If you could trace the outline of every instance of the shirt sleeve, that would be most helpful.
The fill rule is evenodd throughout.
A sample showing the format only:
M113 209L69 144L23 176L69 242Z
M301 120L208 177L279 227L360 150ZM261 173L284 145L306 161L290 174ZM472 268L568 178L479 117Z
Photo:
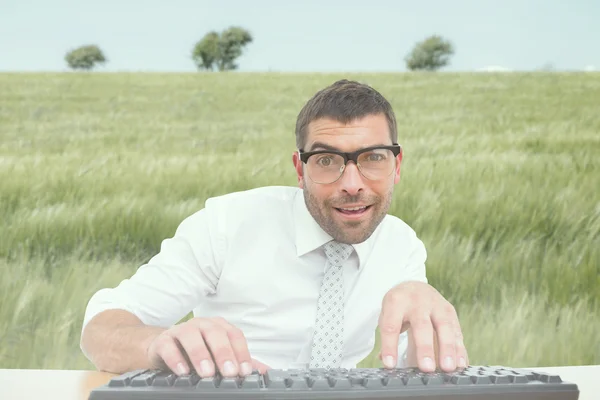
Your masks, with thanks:
M160 252L139 268L133 276L120 282L117 287L101 289L92 296L86 308L82 330L93 317L104 310L113 309L126 310L137 316L144 324L165 327L171 326L183 318L201 301L202 297L215 292L220 273L218 258L221 241L216 222L206 209L202 209L184 220L178 227L173 237L162 241Z

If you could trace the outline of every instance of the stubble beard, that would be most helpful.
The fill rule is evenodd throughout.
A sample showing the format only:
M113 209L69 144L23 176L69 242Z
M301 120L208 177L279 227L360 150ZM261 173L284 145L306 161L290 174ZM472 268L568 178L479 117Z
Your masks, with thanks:
M331 198L321 201L314 196L308 188L303 189L306 206L312 216L325 232L332 236L334 240L342 243L353 244L362 243L370 237L387 214L391 204L393 192L393 186L388 192L384 198L375 195L371 196L349 196L337 198ZM365 219L354 221L340 221L334 206L342 207L346 204L351 204L354 203L362 203L371 204L369 215Z

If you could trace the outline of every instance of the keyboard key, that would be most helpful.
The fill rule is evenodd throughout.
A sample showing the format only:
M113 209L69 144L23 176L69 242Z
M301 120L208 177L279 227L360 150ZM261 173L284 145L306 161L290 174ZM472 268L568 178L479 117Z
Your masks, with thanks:
M352 387L351 383L348 379L344 377L340 377L330 376L329 381L330 381L330 385L331 387L336 389L337 390L344 390L349 389Z
M110 380L109 385L111 387L124 387L129 385L131 381L134 377L143 373L147 371L148 370L135 370L123 374L119 376L115 377L114 377Z
M467 385L472 383L471 378L470 376L459 374L461 375L454 375L450 380L451 383L458 385Z
M289 372L280 370L276 370L270 369L272 370L268 370L264 376L264 380L267 388L278 389L284 389L288 387L291 383L291 378Z
M363 386L363 381L364 383L365 379L362 375L363 374L358 373L354 372L356 373L350 373L348 377L349 380L351 385L359 386Z
M429 386L438 385L444 384L445 380L443 374L438 373L435 373L431 374L426 374L423 379L424 383Z
M152 384L154 386L172 386L175 381L177 377L175 374L167 372L160 372L155 376L153 381Z
M291 381L289 387L293 390L304 390L310 388L308 380L305 376L301 375L295 375L291 377Z
M548 383L558 383L562 382L562 379L557 375L553 375L542 373L544 374L537 374L537 379L538 379L543 382Z
M536 373L532 371L520 369L512 369L512 372L515 374L524 376L528 378L528 380L532 379L536 379Z
M247 376L242 379L240 387L244 389L257 389L261 388L262 383L261 382L261 377L257 374L253 374L248 376Z
M142 387L149 386L151 385L154 378L157 373L156 371L149 371L143 373L136 376L131 379L131 386L136 387Z
M326 368L311 368L307 371L312 375L319 376L324 374L328 371L327 370Z
M196 384L196 388L199 389L213 389L218 387L220 381L218 377L206 377L204 378L200 378Z
M405 385L410 386L421 386L424 384L423 377L420 375L407 375L402 378L403 381Z
M179 387L188 387L195 386L201 378L195 373L191 374L178 376L174 383L174 386Z
M374 377L366 377L363 382L363 386L368 389L377 389L385 387L384 381L382 378Z
M238 389L241 385L240 378L238 377L223 377L220 381L218 387L224 389Z
M496 374L495 375L491 375L490 378L491 382L499 384L510 383L511 381L510 377L506 375Z
M478 376L472 376L471 379L472 383L475 384L490 384L491 382L490 377L486 375L480 375Z
M314 390L326 390L331 388L329 379L325 376L313 376L309 378L309 383L310 387Z
M523 375L512 375L508 377L511 379L511 383L527 383L529 382L529 378L527 376Z
M395 376L392 375L385 378L384 377L385 385L388 388L401 388L405 386L405 381L404 383L403 377L399 375Z

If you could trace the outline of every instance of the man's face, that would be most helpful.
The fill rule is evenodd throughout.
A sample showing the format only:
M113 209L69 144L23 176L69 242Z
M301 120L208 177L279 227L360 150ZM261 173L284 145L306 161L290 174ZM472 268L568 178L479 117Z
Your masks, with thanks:
M370 180L363 176L354 162L348 162L342 176L334 183L322 184L313 182L306 172L306 165L302 163L297 152L294 152L293 159L299 182L299 187L303 189L305 200L309 211L322 228L336 240L345 243L360 243L368 239L388 212L392 197L394 185L399 182L402 152L396 158L392 173L380 180ZM364 148L377 145L392 145L387 120L383 114L367 116L346 125L331 119L322 119L310 122L304 151L320 150L319 144L324 144L344 152L351 152ZM362 207L367 206L363 211L346 211L342 208Z

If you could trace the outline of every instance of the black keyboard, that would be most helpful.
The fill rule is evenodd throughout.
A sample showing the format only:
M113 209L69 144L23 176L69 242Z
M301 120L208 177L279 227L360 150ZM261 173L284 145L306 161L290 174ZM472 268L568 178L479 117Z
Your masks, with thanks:
M579 392L576 384L565 382L559 376L536 371L497 366L471 366L463 370L450 373L441 372L423 373L414 368L392 369L365 368L349 369L268 370L264 375L257 372L245 377L230 378L218 375L208 378L201 378L194 373L184 376L177 376L169 372L150 370L137 370L114 377L105 385L90 391L89 400L106 400L145 399L150 400L209 399L218 400L231 399L266 400L270 399L295 400L299 399L316 400L356 399L453 400L578 400Z

